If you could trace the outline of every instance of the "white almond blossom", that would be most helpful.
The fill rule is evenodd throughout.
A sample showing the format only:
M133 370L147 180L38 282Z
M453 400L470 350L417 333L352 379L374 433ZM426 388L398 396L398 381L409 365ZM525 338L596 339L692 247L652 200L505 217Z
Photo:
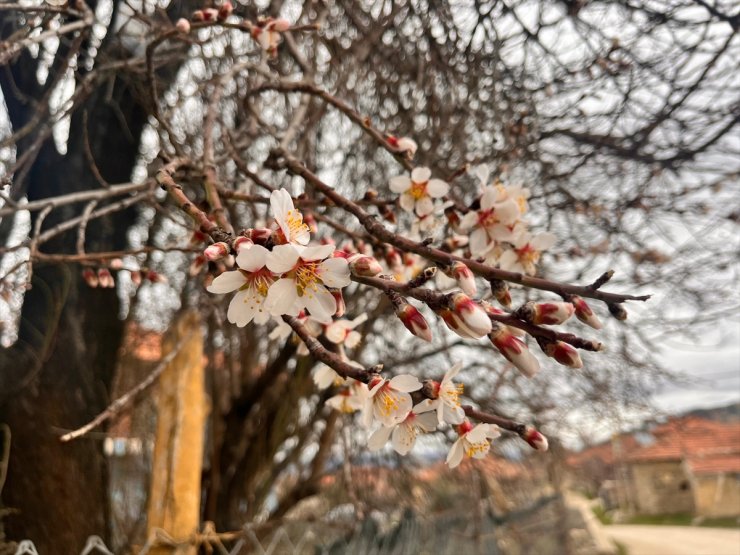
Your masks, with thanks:
M367 386L363 383L356 380L349 380L349 385L341 390L338 394L326 400L325 404L336 410L347 414L355 412L363 409L367 395Z
M436 391L437 398L433 400L429 400L428 405L432 408L436 410L439 425L445 422L455 425L462 423L465 416L459 398L463 391L463 384L457 384L452 381L460 371L462 367L462 363L457 363L450 368L445 374Z
M380 450L387 442L390 437L392 440L392 445L395 451L402 455L407 455L413 447L418 433L428 433L436 430L437 420L432 408L424 404L418 404L410 411L402 422L395 426L388 427L384 426L375 431L370 437L368 441L368 447L374 451Z
M222 294L237 291L230 303L227 313L228 320L241 328L253 320L260 325L267 322L270 316L269 312L265 307L266 298L275 278L266 266L266 262L270 251L259 245L252 245L247 248L242 248L236 258L238 270L224 272L215 278L207 290L212 293Z
M439 179L431 179L431 169L424 167L418 167L411 172L411 176L403 175L390 178L390 189L394 192L400 194L400 207L407 212L415 211L418 216L422 217L432 213L434 209L434 199L444 197L449 190L449 184Z
M363 408L363 423L365 427L370 427L374 419L379 421L384 427L391 427L403 421L412 409L412 400L409 393L421 389L422 385L416 377L409 375L399 375L389 380L377 376L368 385L368 390Z
M515 237L515 224L521 215L520 209L517 201L509 196L503 186L489 186L484 188L480 201L480 207L477 211L471 210L461 219L460 230L464 231L473 230L470 234L469 247L474 257L486 256L497 243L505 241L512 241Z
M549 232L543 232L533 236L528 233L522 234L514 240L512 242L514 248L510 250L506 250L499 259L499 264L502 269L506 270L534 275L536 271L536 265L540 259L541 253L556 243L556 236Z
M362 338L361 334L353 329L367 320L367 315L363 313L352 320L342 319L336 320L326 326L324 333L325 337L333 343L343 345L350 349L356 347L360 342Z
M323 245L303 248L299 251L295 246L289 244L275 246L268 256L266 264L271 271L282 276L271 287L266 300L266 306L273 315L294 315L304 308L308 309L313 317L321 322L328 323L337 310L336 300L327 287L340 288L347 286L351 281L347 259L340 257L329 258L334 251L334 245Z
M497 426L485 423L481 423L473 427L469 420L465 420L458 427L459 437L452 446L446 458L446 462L450 468L454 468L462 462L464 456L479 459L484 458L490 450L491 440L501 435Z
M307 245L310 240L310 229L303 221L303 217L300 211L295 208L290 194L284 188L271 192L270 201L272 212L279 227L285 242L303 246Z
M319 364L313 373L313 380L317 387L322 390L334 385L338 386L344 384L346 380L330 367L325 364Z

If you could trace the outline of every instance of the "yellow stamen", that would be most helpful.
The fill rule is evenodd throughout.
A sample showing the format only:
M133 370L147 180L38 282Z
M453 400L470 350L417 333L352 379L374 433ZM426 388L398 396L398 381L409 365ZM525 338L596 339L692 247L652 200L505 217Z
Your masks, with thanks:
M408 191L407 191L410 196L417 200L427 195L426 190L427 182L418 183L413 181L412 184Z

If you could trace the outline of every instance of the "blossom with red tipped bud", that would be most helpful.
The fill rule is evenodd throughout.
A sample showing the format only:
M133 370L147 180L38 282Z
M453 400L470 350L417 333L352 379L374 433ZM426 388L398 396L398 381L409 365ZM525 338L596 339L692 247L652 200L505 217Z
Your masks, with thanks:
M450 266L448 266L443 269L444 273L449 277L456 280L458 284L465 294L471 296L475 296L477 289L475 281L475 277L471 270L461 261L456 261Z
M426 320L419 310L409 303L405 302L396 307L396 314L406 328L414 335L428 342L432 342L432 335L431 330Z
M230 16L233 11L233 4L228 0L227 0L218 8L218 12L217 16L219 21L224 21Z
M184 18L180 18L176 23L175 27L176 27L178 31L184 34L188 34L189 33L191 29L191 25L189 21L188 20Z
M517 311L516 315L534 324L539 325L543 324L548 325L556 325L561 324L568 320L575 312L575 308L570 302L553 302L539 303L529 302L522 307Z
M189 268L189 276L193 277L199 274L204 267L207 261L205 255L197 255L194 259Z
M383 272L383 268L375 258L361 254L354 254L348 257L349 269L353 275L369 277L373 277Z
M82 277L88 286L94 288L98 287L99 283L98 277L96 273L93 269L89 268L85 268L82 272Z
M533 449L540 451L547 451L549 446L547 438L540 432L534 428L527 426L521 436Z
M575 308L575 314L578 319L591 327L595 329L601 329L602 325L599 319L584 299L579 296L574 295L569 299Z
M547 342L541 341L540 344L544 353L549 357L553 358L559 363L565 366L578 369L583 368L583 363L577 350L569 344L562 341L551 341Z
M493 330L489 335L489 338L493 344L501 353L504 357L526 376L530 378L534 376L539 372L540 366L538 361L523 342L512 334L505 326L496 325Z
M204 250L203 255L206 259L210 261L214 261L219 260L225 257L229 254L229 246L224 242L216 242L209 246Z
M386 139L389 145L395 148L401 152L406 154L409 158L413 158L418 148L417 143L412 139L408 137L402 137L398 138L392 135L388 135Z
M490 282L491 290L494 297L501 305L508 308L512 305L512 301L508 285L505 281L497 279L491 279Z
M106 268L102 268L98 270L98 274L97 276L100 288L111 288L115 287L115 281L110 271Z

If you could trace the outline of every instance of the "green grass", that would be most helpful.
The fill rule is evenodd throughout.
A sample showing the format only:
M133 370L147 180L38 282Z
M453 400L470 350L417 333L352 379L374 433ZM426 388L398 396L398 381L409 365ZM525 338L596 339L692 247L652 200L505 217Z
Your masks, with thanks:
M689 526L693 525L694 516L690 514L676 514L672 515L636 515L627 520L624 524L649 525L660 525ZM702 527L715 527L736 528L740 527L737 517L723 517L721 518L706 518L695 525Z
M599 505L592 507L592 511L599 521L604 525L608 525L613 523L611 516L604 510L604 508Z
M623 543L616 541L613 540L613 542L616 547L617 551L617 555L629 555L629 551L627 547Z

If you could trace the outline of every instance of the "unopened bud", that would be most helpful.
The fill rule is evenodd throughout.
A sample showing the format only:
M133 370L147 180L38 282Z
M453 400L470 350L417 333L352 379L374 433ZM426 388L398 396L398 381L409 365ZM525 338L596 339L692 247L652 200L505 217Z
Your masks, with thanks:
M432 342L432 336L431 329L421 312L412 305L406 302L398 306L396 310L396 314L406 328L414 335L428 342Z
M219 21L224 21L230 16L233 11L233 4L228 0L227 0L218 8L218 12L217 16Z
M192 13L191 18L192 20L197 22L204 21L205 19L205 15L203 10L196 10Z
M132 282L135 286L139 286L141 284L142 278L141 272L137 271L131 271L130 274L130 278Z
M591 308L583 298L573 295L575 296L570 297L570 301L575 308L575 314L578 319L591 327L595 329L602 329L602 324Z
M145 275L145 278L149 281L153 283L167 283L167 278L163 275L159 273L152 270L148 270Z
M265 228L248 229L245 235L256 244L264 246L267 244L272 234L272 230Z
M203 20L206 21L214 21L218 18L219 10L214 8L208 8L203 10L202 9L203 16Z
M547 451L549 446L547 438L535 428L527 426L525 430L521 435L521 436L530 446L536 450L541 451Z
M618 320L622 321L626 320L628 316L626 310L621 303L609 303L608 308L613 317L614 317Z
M90 287L95 288L99 286L99 282L98 277L96 273L93 269L89 268L85 268L82 272L82 277L86 283Z
M110 269L115 270L119 270L123 268L123 262L121 258L114 258L112 259L111 259L108 265Z
M278 32L284 32L290 29L291 23L287 20L283 18L277 18L279 19L274 19L268 22L266 26L266 29Z
M493 331L489 334L489 338L495 347L500 351L502 355L526 376L530 378L534 376L539 372L540 366L538 361L523 342L517 338L504 326L496 326Z
M333 289L330 291L336 302L337 309L334 315L339 318L345 315L346 309L346 305L341 289Z
M544 324L547 325L556 325L561 324L569 319L575 313L575 308L571 303L561 302L538 303L530 302L517 310L516 315L531 323L538 325Z
M505 281L497 279L491 279L490 282L491 290L494 297L501 305L507 308L511 306L512 301L508 285Z
M229 254L229 247L226 243L222 242L217 242L207 247L204 251L203 254L207 260L212 261L220 260L225 257Z
M176 27L178 31L184 34L188 34L189 33L191 29L191 25L189 21L188 20L184 18L180 18L176 23L175 27Z
M475 281L475 277L471 270L461 261L455 261L452 265L444 268L444 273L449 277L456 280L458 284L465 294L473 297L477 293L477 289Z
M115 287L115 281L110 271L106 268L102 268L98 270L98 280L100 288L111 288Z
M240 235L235 238L233 244L234 250L238 255L242 248L247 248L253 245L255 243L250 239Z
M203 255L197 255L194 259L189 268L189 275L192 277L198 275L205 265L206 261L206 257Z
M451 308L455 315L462 319L462 321L468 332L472 333L472 336L477 338L482 337L491 332L492 326L490 319L486 313L479 304L474 301L467 295L463 293L457 293L452 296L450 303Z
M383 272L383 268L375 258L360 254L353 254L348 259L349 267L352 274L359 276L373 277Z
M549 357L553 358L559 363L566 366L579 369L583 367L583 363L577 350L569 344L562 341L552 341L548 342L542 342L541 345L543 352Z

